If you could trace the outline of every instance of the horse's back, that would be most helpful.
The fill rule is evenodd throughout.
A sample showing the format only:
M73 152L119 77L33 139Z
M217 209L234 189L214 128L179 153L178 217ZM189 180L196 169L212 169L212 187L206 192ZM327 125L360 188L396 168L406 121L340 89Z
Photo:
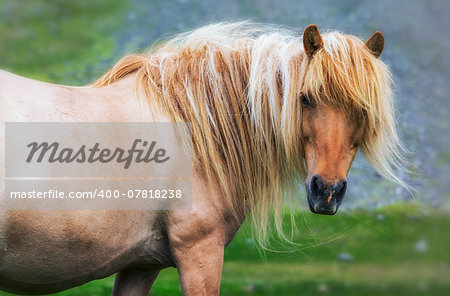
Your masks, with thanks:
M23 77L1 70L0 71L0 84L1 122L34 121L39 118L44 119L50 115L54 106L54 97L66 97L68 92L64 93L63 87Z

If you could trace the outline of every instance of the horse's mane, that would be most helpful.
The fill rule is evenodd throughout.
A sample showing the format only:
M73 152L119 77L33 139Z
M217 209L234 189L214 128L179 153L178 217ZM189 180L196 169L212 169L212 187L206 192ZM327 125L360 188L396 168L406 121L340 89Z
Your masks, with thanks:
M382 175L398 183L404 184L394 173L393 168L402 166L393 112L390 74L385 64L374 56L356 37L334 32L323 34L324 48L315 53L311 60L304 54L301 35L286 30L242 22L227 24L213 24L181 35L153 47L146 53L126 56L93 85L99 87L108 85L132 73L136 74L136 90L139 96L147 100L152 110L158 110L170 115L174 121L191 122L194 154L197 166L211 184L218 184L229 207L238 215L244 207L250 207L259 238L265 239L270 209L274 209L277 232L281 233L281 212L284 199L291 196L300 187L299 183L306 175L302 149L300 92L306 92L319 103L329 104L364 116L365 131L361 148L365 156Z

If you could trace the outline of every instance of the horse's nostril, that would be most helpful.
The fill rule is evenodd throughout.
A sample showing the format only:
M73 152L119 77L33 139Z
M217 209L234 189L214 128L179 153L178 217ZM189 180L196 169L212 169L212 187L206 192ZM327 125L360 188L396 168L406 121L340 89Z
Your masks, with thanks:
M343 183L342 187L341 192L344 192L345 194L347 187L347 180L345 180L341 183Z
M347 180L345 179L343 180L337 184L337 189L336 187L335 195L339 198L344 196L346 192L347 188Z
M315 197L319 192L320 185L319 182L319 177L316 175L314 175L311 180L310 185L311 192Z

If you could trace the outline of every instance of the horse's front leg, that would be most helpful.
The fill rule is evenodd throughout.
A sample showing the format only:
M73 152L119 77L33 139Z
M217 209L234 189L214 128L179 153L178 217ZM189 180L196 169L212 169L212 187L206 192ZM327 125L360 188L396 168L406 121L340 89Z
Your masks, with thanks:
M183 295L219 295L220 281L222 270L224 249L223 238L219 233L208 235L208 236L196 242L192 245L189 244L172 249L173 255L177 263L177 266L181 281Z
M144 296L148 295L150 289L153 283L157 277L159 272L158 270L154 271L141 270L137 269L126 269L121 271L116 274L112 296Z
M171 254L179 273L184 296L199 295L219 295L220 281L222 270L225 245L232 239L243 221L234 220L225 205L217 204L211 200L214 194L217 202L221 201L221 196L215 192L210 193L207 185L200 176L193 177L192 187L193 197L191 210L170 211L167 216L166 227Z

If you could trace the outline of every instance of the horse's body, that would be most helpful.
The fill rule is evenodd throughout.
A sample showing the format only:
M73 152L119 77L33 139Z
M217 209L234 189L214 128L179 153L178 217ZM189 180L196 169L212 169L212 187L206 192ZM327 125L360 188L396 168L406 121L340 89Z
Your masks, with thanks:
M192 181L192 210L151 211L63 210L39 211L5 209L4 182L1 183L0 218L0 289L12 292L38 294L56 292L117 273L113 295L146 295L160 269L171 266L178 268L184 295L218 295L225 247L231 240L250 210L261 205L258 213L267 216L268 206L275 206L278 214L282 208L283 194L282 185L290 185L285 180L291 172L305 176L309 202L312 212L334 214L342 201L346 188L346 176L359 144L375 163L382 164L381 171L392 177L389 164L392 159L384 160L384 149L395 148L396 134L391 130L393 120L390 116L390 101L384 97L388 74L377 60L384 44L381 34L375 35L365 45L358 40L335 33L323 41L316 27L308 27L303 38L303 46L294 38L286 39L279 33L255 40L250 34L238 37L242 24L213 27L188 35L179 47L171 45L156 51L154 57L133 56L122 61L92 87L70 87L43 83L0 71L0 98L1 122L110 122L189 121L193 123L193 139L196 157ZM337 84L329 87L330 80L323 66L314 66L314 61L326 61L330 71L337 67L331 75ZM154 110L142 106L142 94L150 105L154 102L161 107ZM348 74L342 59L356 64ZM1 154L4 155L4 128L1 128ZM215 33L220 36L206 43L202 41ZM336 94L344 101L339 104L331 101ZM3 181L5 163L2 157L0 165ZM352 88L347 93L340 89L350 84ZM316 80L311 78L316 72L321 74ZM267 217L260 226L265 228ZM391 143L388 133L393 133Z
M223 224L219 217L224 216L208 202L208 196L201 178L193 177L193 211L115 211L102 210L82 211L75 210L23 211L5 211L4 195L0 201L0 288L9 292L39 294L56 292L124 270L117 284L117 295L134 295L131 291L147 290L160 269L170 266L184 266L180 271L181 276L189 270L199 269L206 271L212 262L203 261L208 250L219 252L237 231L239 225ZM113 121L122 122L151 121L153 115L139 107L133 89L133 76L105 88L81 87L70 87L39 82L0 71L0 78L2 122L100 122ZM193 291L201 291L206 283L203 279L196 283L187 276ZM192 251L185 262L177 260L177 254L185 252L185 248ZM218 281L220 276L216 271L208 281ZM212 266L216 269L221 263L218 257ZM4 150L4 128L2 128L2 145ZM129 289L120 294L121 285ZM157 120L164 121L168 117L162 116ZM0 165L4 173L4 159ZM4 182L1 189L4 193Z

